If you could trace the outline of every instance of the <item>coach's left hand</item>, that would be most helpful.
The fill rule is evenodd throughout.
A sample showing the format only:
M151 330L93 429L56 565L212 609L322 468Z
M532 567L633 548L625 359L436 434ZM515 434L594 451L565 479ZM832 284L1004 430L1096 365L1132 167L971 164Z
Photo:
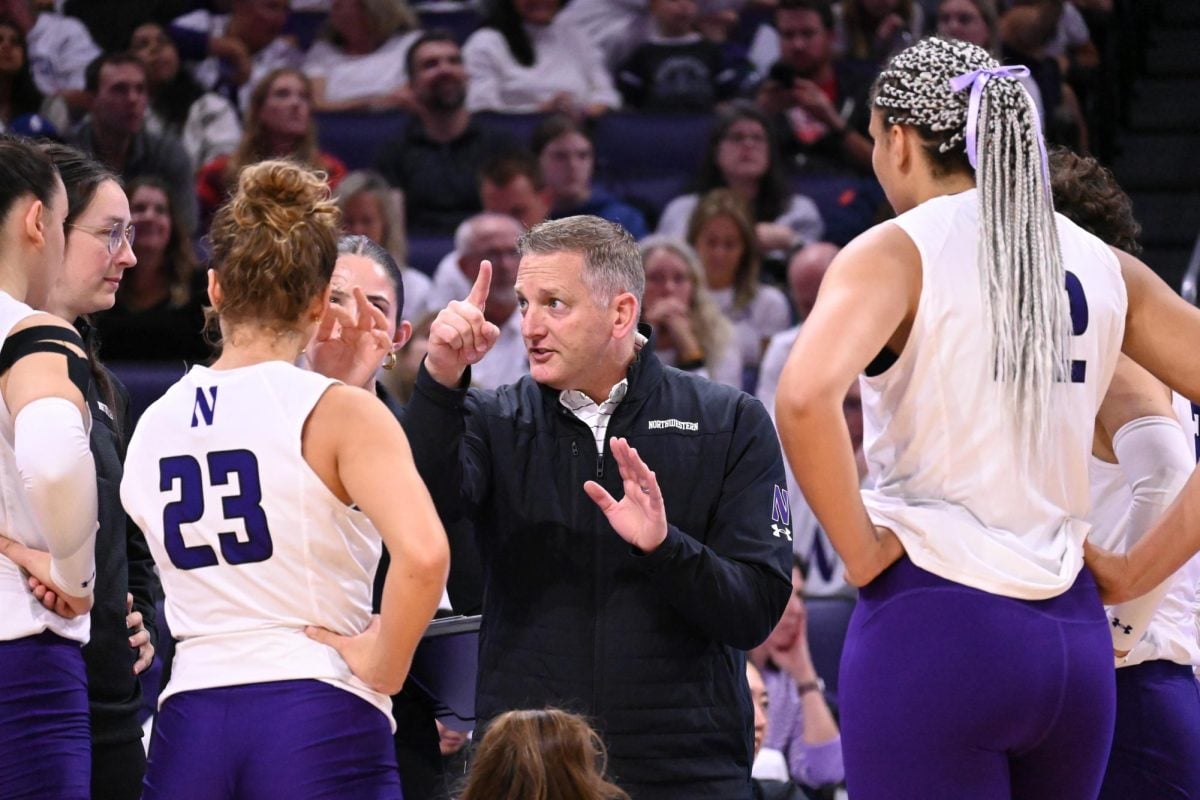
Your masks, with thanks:
M584 483L584 490L605 514L615 531L631 545L646 553L653 552L667 536L667 522L662 494L654 474L625 439L613 437L609 443L623 481L624 496L618 503L604 488L594 481Z

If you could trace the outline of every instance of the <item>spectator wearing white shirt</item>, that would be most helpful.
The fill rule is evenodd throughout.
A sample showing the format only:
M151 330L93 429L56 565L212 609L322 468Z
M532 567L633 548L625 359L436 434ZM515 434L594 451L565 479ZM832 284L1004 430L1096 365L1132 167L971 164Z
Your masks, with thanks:
M81 20L62 14L62 0L9 0L0 5L23 29L27 43L27 56L37 89L47 98L61 96L73 111L81 113L87 109L90 99L85 89L86 68L102 52Z
M309 50L302 67L312 82L314 109L320 111L332 111L409 109L413 105L407 88L408 78L406 64L408 50L421 34L416 16L404 0L333 0L327 25Z
M467 102L468 110L524 113L557 111L576 116L596 116L620 105L620 97L598 47L581 32L558 18L561 0L498 0L485 27L473 33L464 45L463 54L470 80Z
M285 67L299 68L304 56L292 37L283 35L289 12L286 0L232 0L231 14L214 14L205 10L198 10L177 18L170 24L170 32L185 59L199 61L192 73L205 88L226 94L243 112L248 109L250 92L261 79L274 70Z

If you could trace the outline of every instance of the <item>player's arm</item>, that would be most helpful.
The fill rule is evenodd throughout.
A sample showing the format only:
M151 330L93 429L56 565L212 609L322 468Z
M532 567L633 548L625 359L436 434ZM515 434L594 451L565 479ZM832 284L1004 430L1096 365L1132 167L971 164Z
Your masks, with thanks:
M898 541L889 530L874 527L861 500L859 475L842 407L847 388L885 347L902 353L910 316L915 312L921 289L920 255L910 238L897 226L884 224L869 231L838 253L824 278L813 311L804 323L781 375L776 396L776 420L784 450L803 494L844 562L847 580L859 586L869 582L903 553Z
M1128 304L1123 351L1161 381L1195 402L1200 400L1200 361L1194 357L1195 343L1200 340L1200 312L1177 295L1139 259L1115 249L1127 290ZM1168 510L1145 536L1124 555L1110 553L1090 545L1085 548L1085 555L1105 600L1110 603L1121 602L1145 594L1182 566L1200 547L1200 482L1194 474Z
M84 401L90 376L86 353L76 331L57 317L41 314L24 319L6 337L4 351L6 370L0 380L0 389L15 421L15 460L36 522L49 548L48 570L34 552L18 545L8 548L10 556L78 613L90 609L95 569L94 551L97 522L97 488L95 468L89 445L89 414Z
M1165 511L1184 485L1194 466L1194 456L1175 417L1169 390L1148 372L1122 354L1097 417L1097 449L1103 448L1107 440L1107 452L1096 452L1098 457L1119 463L1132 494L1130 506L1118 525L1118 541L1123 542L1126 550L1136 544ZM1109 609L1114 650L1119 657L1127 654L1143 635L1170 583L1170 578L1140 597Z
M308 420L314 437L330 436L336 465L336 491L358 506L375 524L390 555L378 620L365 633L349 637L310 628L309 633L315 638L338 649L356 675L374 689L391 695L401 690L416 647L442 596L448 574L449 548L446 535L424 483L418 475L403 430L384 405L363 390L335 385L327 391Z

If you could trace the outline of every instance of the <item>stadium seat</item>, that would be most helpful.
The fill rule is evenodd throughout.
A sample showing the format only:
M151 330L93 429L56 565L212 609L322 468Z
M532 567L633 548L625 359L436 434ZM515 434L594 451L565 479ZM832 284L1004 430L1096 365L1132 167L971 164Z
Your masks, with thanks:
M602 116L595 122L594 135L598 176L611 180L622 180L638 176L693 175L701 163L714 122L714 116L707 114L665 114L614 112Z
M172 385L184 375L188 367L182 361L162 362L125 362L113 361L106 365L124 385L128 391L130 400L130 413L135 423L148 406L159 398Z
M338 112L334 113L317 113L316 120L320 148L340 159L350 170L374 167L381 152L386 145L404 135L410 116L403 112L370 113L366 112Z
M420 23L421 29L427 31L438 29L447 30L460 45L482 24L482 18L476 8L469 4L456 2L427 2L414 5Z
M432 276L442 258L454 249L454 237L424 234L410 232L408 243L408 265L428 275Z
M805 599L809 646L816 672L825 681L827 698L836 705L838 685L838 672L846 634L856 600L840 597L810 597Z
M486 111L476 113L473 118L481 127L494 131L512 140L515 144L526 148L530 147L533 132L537 127L549 115L542 113L507 113Z
M872 178L844 175L817 175L803 174L792 178L792 190L808 197L817 205L825 224L825 240L842 247L874 223L881 207L886 201L881 186Z

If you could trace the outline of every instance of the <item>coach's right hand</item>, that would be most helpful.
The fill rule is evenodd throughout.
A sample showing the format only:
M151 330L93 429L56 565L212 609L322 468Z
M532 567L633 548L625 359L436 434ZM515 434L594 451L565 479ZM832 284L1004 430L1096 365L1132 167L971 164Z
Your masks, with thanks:
M479 272L467 298L462 301L451 301L447 307L438 313L431 326L425 365L428 372L438 383L449 388L457 387L466 368L480 361L495 344L499 336L499 328L484 318L483 310L489 293L492 274L491 261L484 260L480 264Z

